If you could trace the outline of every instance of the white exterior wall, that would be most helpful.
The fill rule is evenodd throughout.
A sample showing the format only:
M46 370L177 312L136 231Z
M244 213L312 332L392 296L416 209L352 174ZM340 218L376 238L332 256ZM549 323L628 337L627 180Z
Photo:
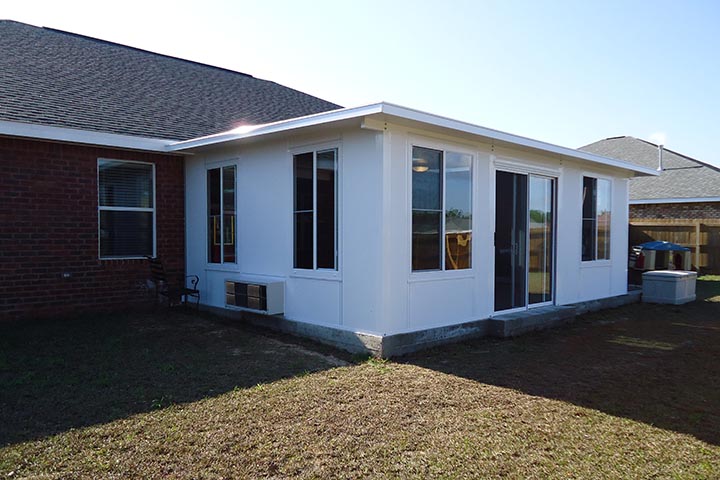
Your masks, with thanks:
M373 333L379 326L381 262L382 200L382 133L356 129L347 131L337 131L317 137L296 137L286 140L218 149L190 157L186 160L186 225L187 273L199 275L202 304L225 308L224 280L248 276L285 281L285 317L293 320ZM338 203L339 255L337 272L294 270L293 262L293 153L338 147ZM207 260L207 211L206 170L224 165L237 165L237 264L209 264Z
M360 332L394 334L488 318L494 314L494 268L495 170L510 170L526 173L540 173L557 178L557 238L555 302L561 305L626 293L628 181L609 170L594 169L582 163L511 149L429 131L410 130L391 124L378 131L355 128L331 131L318 137L300 136L218 149L186 159L187 273L200 275L201 303L224 308L224 281L244 274L285 281L285 318ZM411 144L473 153L473 207L472 268L468 270L412 273L411 264ZM339 267L337 273L293 270L293 153L329 147L339 147L338 229ZM207 216L206 169L229 164L237 164L237 264L214 265L207 262ZM611 261L581 262L582 175L612 179Z
M556 266L555 303L561 305L625 294L627 290L628 180L617 176L610 170L590 169L585 165L517 150L509 149L428 132L409 131L401 127L391 126L388 133L391 165L389 198L391 221L385 223L386 250L391 251L391 245L404 246L404 250L386 254L386 290L392 292L385 311L386 333L398 333L454 324L490 317L494 314L494 270L495 172L499 170L539 174L556 178ZM411 149L412 145L473 153L473 226L472 269L457 271L411 272ZM610 179L612 183L611 260L606 261L581 262L582 212L582 188L584 175Z

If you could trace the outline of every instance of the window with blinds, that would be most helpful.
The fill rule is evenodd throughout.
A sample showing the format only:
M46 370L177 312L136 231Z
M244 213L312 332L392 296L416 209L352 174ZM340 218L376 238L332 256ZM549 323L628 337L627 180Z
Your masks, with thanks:
M154 164L114 160L98 159L98 202L100 258L106 259L154 256L155 235Z

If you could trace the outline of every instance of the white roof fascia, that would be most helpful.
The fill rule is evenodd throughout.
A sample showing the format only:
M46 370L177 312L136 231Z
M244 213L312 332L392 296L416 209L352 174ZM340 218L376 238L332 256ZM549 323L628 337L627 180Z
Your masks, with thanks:
M159 139L90 131L70 128L40 125L17 122L0 121L0 135L6 136L81 144L137 150L167 153L167 145L174 141L166 139Z
M425 124L458 131L510 144L627 170L643 175L658 176L657 170L610 158L531 139L420 111L384 102L364 106L335 110L253 127L249 126L209 136L174 143L168 146L168 151L172 152L256 137L268 134L366 116L383 114Z
M374 104L366 106L336 110L265 124L254 126L242 126L226 132L173 143L168 146L167 151L178 151L239 140L311 126L318 125L375 114L382 113L382 104Z
M495 140L556 154L628 170L647 175L657 176L658 172L654 169L640 166L627 162L545 142L476 125L392 104L385 103L384 113L455 130L461 131Z
M720 197L694 197L690 198L668 198L646 199L634 199L629 201L629 205L651 204L680 203L695 203L716 202L720 202Z

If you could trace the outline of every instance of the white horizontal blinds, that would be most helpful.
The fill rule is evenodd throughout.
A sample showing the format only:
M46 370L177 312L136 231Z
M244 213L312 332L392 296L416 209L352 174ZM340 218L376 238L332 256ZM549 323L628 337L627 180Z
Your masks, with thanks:
M150 164L112 160L98 160L98 184L100 257L105 258L120 258L150 256L154 255L154 166Z
M153 209L153 165L149 164L127 162L107 160L101 160L99 164L99 200L102 207L140 208Z

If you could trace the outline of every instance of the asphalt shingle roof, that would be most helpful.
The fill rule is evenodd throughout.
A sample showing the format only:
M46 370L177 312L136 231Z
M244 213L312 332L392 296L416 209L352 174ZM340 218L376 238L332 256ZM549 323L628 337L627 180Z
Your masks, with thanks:
M663 170L658 177L641 177L633 178L630 183L630 200L636 200L676 198L695 198L720 197L720 169L665 148L663 154ZM628 136L604 139L578 149L604 156L627 161L639 165L656 169L658 165L658 145L644 140Z
M184 140L229 130L239 125L267 123L337 109L338 105L278 84L241 73L167 56L84 36L0 19L0 120L73 128L146 137Z

